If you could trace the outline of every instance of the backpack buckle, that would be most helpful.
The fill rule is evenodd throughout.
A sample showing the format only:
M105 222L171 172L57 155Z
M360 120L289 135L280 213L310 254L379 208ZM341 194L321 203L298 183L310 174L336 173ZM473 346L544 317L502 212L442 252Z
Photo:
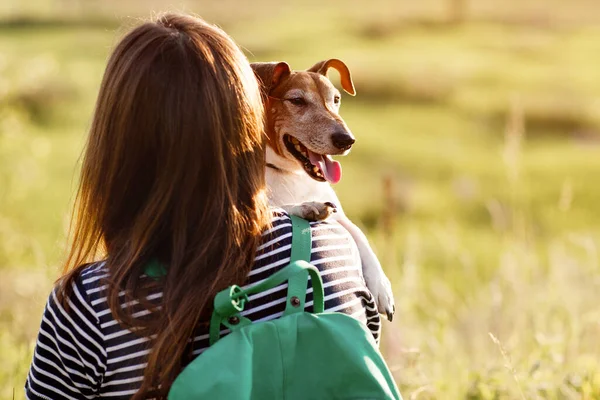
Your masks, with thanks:
M223 317L227 317L237 313L243 311L245 304L249 301L248 296L244 290L237 285L233 285L228 288L218 293L214 300L214 311Z

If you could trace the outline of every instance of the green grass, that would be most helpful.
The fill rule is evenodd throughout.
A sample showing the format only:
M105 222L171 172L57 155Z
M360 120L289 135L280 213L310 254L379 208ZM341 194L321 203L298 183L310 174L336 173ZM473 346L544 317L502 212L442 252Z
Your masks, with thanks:
M225 27L254 60L285 60L299 70L325 58L338 57L347 62L354 74L358 97L343 97L342 113L358 140L351 154L342 160L345 177L336 188L348 214L367 229L392 281L398 305L394 323L384 325L383 349L405 398L531 399L600 399L600 265L599 255L600 153L600 38L594 3L580 1L571 5L552 1L557 12L548 17L541 2L499 4L485 1L472 3L471 20L459 26L446 23L440 1L400 6L380 0L367 9L354 1L305 6L263 0L231 10L229 1L206 5L186 3L188 8ZM22 387L45 300L58 273L63 254L68 213L77 177L78 162L107 55L123 28L135 21L122 15L150 14L142 3L129 0L113 10L98 2L85 7L77 1L68 10L49 0L0 8L6 22L0 25L0 273L0 355L0 398L23 398Z

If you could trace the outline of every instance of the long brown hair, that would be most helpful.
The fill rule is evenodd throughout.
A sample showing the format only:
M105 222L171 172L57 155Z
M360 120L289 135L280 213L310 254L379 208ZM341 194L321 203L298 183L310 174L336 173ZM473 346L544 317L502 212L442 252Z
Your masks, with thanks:
M268 223L264 170L263 110L257 82L247 60L237 46L223 31L195 17L167 14L134 29L123 38L108 61L84 155L79 188L72 223L72 244L59 289L60 301L67 303L72 281L77 277L83 263L105 258L109 272L107 298L112 313L122 324L151 339L152 348L141 389L133 398L145 398L151 389L161 388L157 397L164 397L188 355L189 342L202 317L210 311L212 298L217 291L246 279L261 232ZM137 319L121 306L120 291L125 291L129 298L144 299L141 275L148 260L158 259L166 266L167 274L159 283L163 293L159 312L148 303L144 306L154 311L151 319Z

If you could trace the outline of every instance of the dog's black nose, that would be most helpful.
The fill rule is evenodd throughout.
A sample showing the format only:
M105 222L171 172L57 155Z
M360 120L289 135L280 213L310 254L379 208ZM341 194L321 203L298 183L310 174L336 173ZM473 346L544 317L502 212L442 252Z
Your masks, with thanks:
M332 139L333 145L337 148L341 150L346 150L350 148L355 142L355 138L350 134L344 131L345 132L336 132L332 135Z

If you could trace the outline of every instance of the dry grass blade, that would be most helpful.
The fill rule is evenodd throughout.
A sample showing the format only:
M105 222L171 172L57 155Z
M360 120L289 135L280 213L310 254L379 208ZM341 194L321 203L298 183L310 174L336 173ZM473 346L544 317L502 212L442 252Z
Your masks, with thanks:
M506 369L510 372L518 387L520 395L523 400L527 400L525 395L520 381L518 377L517 372L512 363L510 355L499 340L490 332L488 333L493 342L497 345L500 352L504 360Z

